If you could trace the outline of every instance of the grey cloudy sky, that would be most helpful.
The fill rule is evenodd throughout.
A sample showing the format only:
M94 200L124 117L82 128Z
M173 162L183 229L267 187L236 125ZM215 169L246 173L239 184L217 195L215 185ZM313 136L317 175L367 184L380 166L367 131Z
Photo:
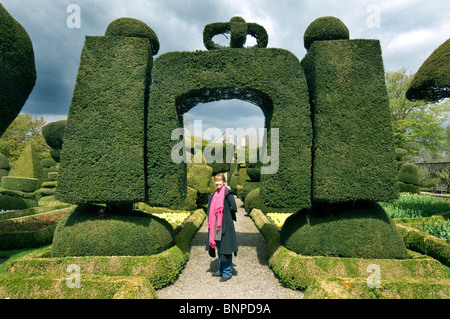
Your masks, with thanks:
M1 0L0 2L16 20L23 25L29 34L33 43L37 70L37 82L21 113L43 116L47 123L65 118L69 108L85 36L90 35L103 35L110 22L121 17L131 17L146 22L156 33L160 42L160 50L157 56L172 51L185 51L204 50L202 32L205 25L214 22L227 22L234 16L241 16L248 22L255 22L265 27L269 36L269 47L288 49L301 60L306 53L303 44L303 34L310 23L318 17L334 16L342 20L350 30L350 38L380 39L386 71L395 71L405 67L413 74L431 53L450 36L450 0L393 0L389 1L369 0L324 0L159 0ZM264 127L263 113L256 106L236 100L199 105L189 112L188 120L203 120L204 128L214 126L224 129L228 127ZM71 13L66 10L70 4L78 4L81 10L81 28L69 28L66 22Z

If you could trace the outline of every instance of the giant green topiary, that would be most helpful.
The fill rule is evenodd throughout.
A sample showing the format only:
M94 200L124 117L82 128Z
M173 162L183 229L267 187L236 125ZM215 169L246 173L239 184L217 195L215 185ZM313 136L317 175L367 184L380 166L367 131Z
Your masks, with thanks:
M406 163L401 166L397 176L397 180L399 184L400 190L402 192L407 192L415 194L420 194L420 190L419 171L417 166L413 163Z
M33 47L30 37L24 28L6 11L4 7L0 4L0 101L0 136L5 132L8 127L20 112L35 84L36 80L36 72Z
M123 215L119 213L109 214L106 209L99 206L87 206L81 205L65 215L57 225L52 246L51 255L55 257L70 256L141 256L157 254L169 248L174 245L174 237L173 228L167 221L139 211L124 211Z
M396 229L395 225L381 206L372 202L350 202L327 209L336 211L337 215L329 214L323 217L316 217L319 213L306 209L292 215L285 221L280 234L282 244L287 248L301 255L367 258L396 259L408 258L406 247Z
M90 203L110 203L115 204L145 201L146 194L144 156L146 102L148 98L149 77L152 64L151 47L150 42L145 39L136 37L111 37L87 37L81 56L80 66L64 135L64 141L61 157L59 182L57 189L57 196L60 201L77 204Z
M436 102L442 99L450 97L450 39L448 39L433 52L424 62L415 75L406 93L406 97L411 100L426 100L432 102Z
M396 172L393 132L388 98L385 83L385 76L379 40L329 40L327 41L315 41L302 61L310 92L313 127L312 201L339 202L361 200L388 201L399 196L395 180Z

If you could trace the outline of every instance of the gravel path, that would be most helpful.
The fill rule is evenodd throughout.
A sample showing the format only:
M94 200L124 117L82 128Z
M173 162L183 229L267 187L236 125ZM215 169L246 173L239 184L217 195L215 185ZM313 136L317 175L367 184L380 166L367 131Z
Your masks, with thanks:
M159 298L164 299L289 299L299 299L303 297L303 293L282 287L278 280L268 266L268 254L265 239L256 227L250 217L246 215L242 201L235 197L238 208L237 220L235 224L239 249L237 256L233 256L233 277L225 282L220 282L218 277L211 276L218 270L218 259L210 257L205 249L205 245L208 231L206 219L202 226L192 239L191 246L190 259L174 284L157 291Z

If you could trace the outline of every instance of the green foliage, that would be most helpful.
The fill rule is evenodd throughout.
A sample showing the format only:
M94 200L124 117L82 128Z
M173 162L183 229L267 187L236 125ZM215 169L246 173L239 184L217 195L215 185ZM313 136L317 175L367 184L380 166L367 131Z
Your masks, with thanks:
M389 103L386 92L384 71L379 40L337 40L333 41L316 41L302 61L308 83L312 105L313 133L312 200L331 202L358 200L390 200L396 198L398 193L398 186L395 180L397 170L396 165Z
M307 50L309 50L314 41L334 40L349 39L349 31L345 24L339 19L331 16L327 16L318 18L311 23L306 30L304 36L304 45Z
M146 39L127 37L87 37L82 51L80 65L64 136L64 143L61 155L57 193L58 199L64 202L77 204L90 203L130 203L144 201L146 192L144 159L145 137L145 123L146 105L152 60L150 43ZM163 176L157 175L163 180Z
M40 163L34 144L30 141L26 146L22 154L19 158L15 163L9 174L9 177L23 177L28 178L37 179L39 186L47 180L46 176Z
M255 23L246 23L244 19L236 16L231 19L230 22L225 23L223 22L219 22L206 25L203 32L203 40L205 47L209 50L222 49L225 48L213 42L212 38L216 35L230 33L230 48L242 48L246 42L247 34L252 36L258 41L254 48L263 48L267 47L268 41L268 36L266 30L261 26Z
M226 99L241 99L257 105L262 109L269 127L279 128L279 171L275 174L266 174L261 177L261 195L268 204L277 207L298 207L310 204L310 176L312 132L311 128L309 98L305 78L298 59L288 51L277 49L235 49L226 48L219 50L188 52L172 52L164 54L155 59L152 75L153 81L150 90L150 99L148 117L148 160L147 185L152 189L148 196L148 202L153 205L169 205L184 198L186 186L186 169L183 165L174 163L171 158L171 150L180 141L171 141L172 130L181 127L183 115L199 103L203 103ZM272 149L269 141L268 150Z
M443 151L444 142L446 137L444 125L450 116L449 109L450 101L445 101L441 103L431 104L425 101L409 101L404 95L413 79L413 75L407 74L405 68L398 71L386 73L386 86L388 94L394 130L394 139L395 147L404 149L408 152L409 158L417 155L421 149L438 153ZM404 155L403 160L407 160Z
M7 12L4 7L0 4L0 36L1 40L0 55L0 137L3 134L19 113L25 103L35 84L36 80L36 72L33 48L31 40L25 29Z
M448 243L450 243L450 222L437 219L435 220L430 220L426 225L424 221L423 220L422 225L419 229L427 233L437 237L443 239Z
M258 209L262 210L265 205L261 198L260 193L260 188L256 188L248 193L244 201L244 207L247 213L249 213L254 209Z
M391 202L380 202L379 204L384 208L391 218L403 218L424 217L428 217L437 214L450 212L450 203L448 200L415 194L401 193L398 199Z
M107 214L100 206L79 206L65 215L58 224L54 237L51 254L55 257L66 256L142 256L160 253L174 245L174 235L173 228L167 221L139 211L126 211L121 214Z
M417 72L406 93L406 97L411 100L426 100L434 102L450 97L450 61L450 39L448 39L433 52L424 62Z
M374 203L368 202L340 204L336 207L332 207L331 210L335 209L340 212L336 215L329 215L320 218L316 216L322 213L312 212L308 209L302 210L296 214L290 215L281 229L281 243L288 249L302 255L315 256L325 256L367 258L400 259L407 258L407 252L394 224L382 207Z
M1 137L0 140L0 152L8 158L11 168L23 152L25 147L29 142L33 142L39 157L40 158L44 158L49 157L49 147L46 143L41 133L42 129L45 124L43 117L32 116L27 113L18 115Z
M23 192L32 192L36 191L39 187L39 180L34 178L18 177L9 176L5 176L4 178L3 176L1 183L1 187L6 189L22 191Z
M202 194L209 194L213 192L215 188L210 188L212 173L213 175L213 170L210 166L198 164L194 164L188 171L187 176L187 186L192 188L196 190Z
M109 24L105 33L105 36L124 37L136 37L145 38L149 40L151 45L152 55L156 55L159 50L159 41L157 36L155 32L147 25L141 21L136 19L130 18L120 18L115 20Z
M54 161L59 162L60 160L60 152L62 148L63 144L63 139L67 120L63 120L61 121L53 122L46 125L42 128L42 134L46 143L53 149L49 152Z
M413 163L404 163L401 167L398 173L397 178L400 188L400 192L407 192L415 194L420 194L420 190L419 173L418 166Z

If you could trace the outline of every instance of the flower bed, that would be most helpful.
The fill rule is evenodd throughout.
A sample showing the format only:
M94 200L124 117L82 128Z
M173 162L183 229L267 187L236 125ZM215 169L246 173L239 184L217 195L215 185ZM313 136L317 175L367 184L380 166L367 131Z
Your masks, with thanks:
M7 220L1 223L0 224L0 233L9 232L23 232L34 231L51 226L56 225L62 217L70 210L65 209L61 211L61 210L49 213L39 214L39 215L27 218L22 218Z

